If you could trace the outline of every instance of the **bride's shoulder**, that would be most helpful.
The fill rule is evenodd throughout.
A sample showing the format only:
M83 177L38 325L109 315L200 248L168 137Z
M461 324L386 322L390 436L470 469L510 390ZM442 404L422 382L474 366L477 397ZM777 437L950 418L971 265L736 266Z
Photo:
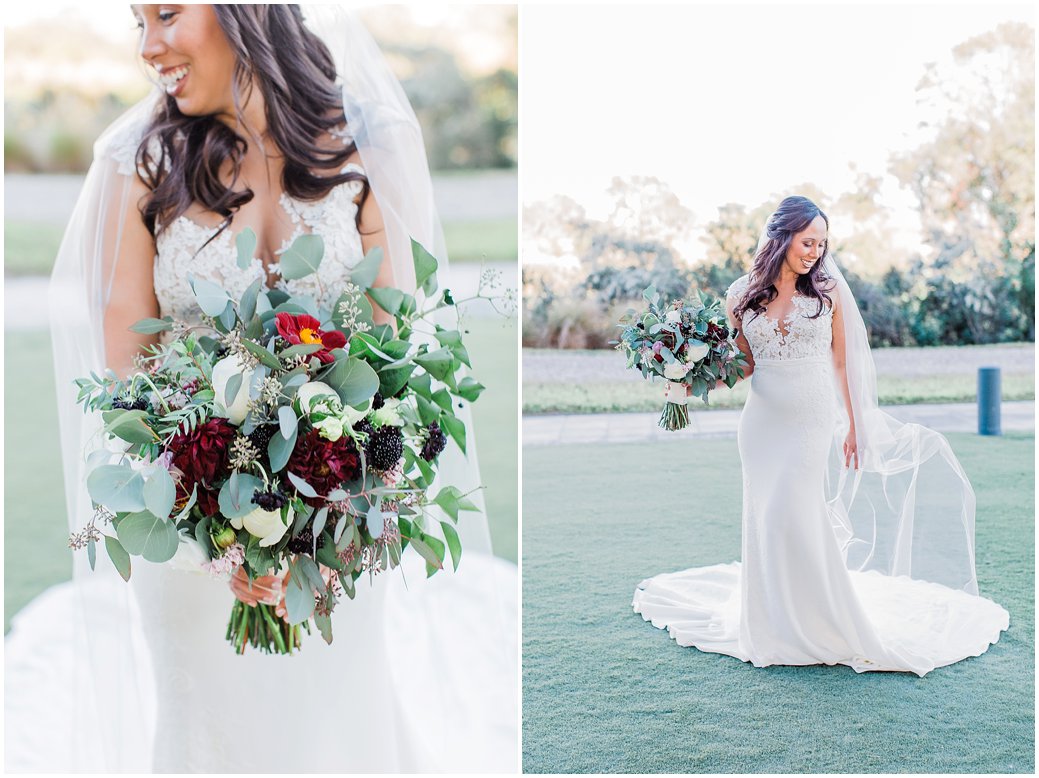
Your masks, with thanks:
M748 274L744 274L731 283L727 290L726 295L727 298L735 297L741 295L748 287L750 275Z

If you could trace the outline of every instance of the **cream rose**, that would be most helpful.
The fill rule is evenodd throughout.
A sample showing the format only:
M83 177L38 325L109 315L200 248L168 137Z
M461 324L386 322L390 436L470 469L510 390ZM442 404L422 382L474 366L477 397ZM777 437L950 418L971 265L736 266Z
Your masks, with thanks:
M691 365L701 360L709 354L710 348L707 344L696 341L688 341L688 349L685 356L687 363Z
M681 362L674 362L665 366L664 371L665 378L672 380L679 381L683 378L691 367Z
M239 425L243 422L248 411L247 407L250 397L250 387L258 373L254 369L244 370L242 365L237 356L228 356L214 364L212 372L212 383L215 394L214 402L219 412L223 413L232 424ZM240 386L230 406L225 404L226 386L235 374L239 374L243 377Z
M674 323L680 322L682 317L682 312L679 310L671 310L666 314L665 319L667 322Z
M281 520L281 510L269 511L262 508L258 508L243 517L229 519L234 529L240 529L244 526L251 535L261 538L259 545L263 547L274 545L280 540L288 529L288 524ZM290 510L288 518L288 523L292 521L292 514Z

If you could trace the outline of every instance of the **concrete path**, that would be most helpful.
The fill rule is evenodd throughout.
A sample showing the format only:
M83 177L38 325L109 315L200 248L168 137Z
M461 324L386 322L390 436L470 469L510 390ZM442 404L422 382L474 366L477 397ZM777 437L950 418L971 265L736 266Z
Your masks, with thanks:
M690 415L690 426L683 431L669 432L657 427L658 413L632 413L523 416L523 446L539 446L596 443L624 443L672 440L700 437L735 437L741 410L714 410L709 411L693 411ZM900 421L918 423L943 432L977 432L977 407L972 403L884 406L885 410ZM1035 431L1035 401L1019 401L1002 403L1002 431Z

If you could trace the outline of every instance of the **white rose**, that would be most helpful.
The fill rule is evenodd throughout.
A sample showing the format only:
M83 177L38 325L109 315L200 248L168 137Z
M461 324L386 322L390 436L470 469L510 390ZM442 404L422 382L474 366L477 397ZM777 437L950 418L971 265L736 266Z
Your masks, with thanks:
M250 397L250 387L257 375L257 371L253 369L243 371L243 366L236 356L230 356L222 359L213 365L212 382L215 394L214 402L219 412L223 413L232 424L239 425L243 422L248 411L247 407ZM242 374L242 382L229 408L225 403L226 387L231 378L237 374Z
M362 409L357 409L350 406L345 407L341 416L344 425L351 428L369 414L370 410L370 403L366 402Z
M682 312L679 310L670 310L666 315L665 319L667 322L676 323L680 322L682 317Z
M708 355L710 348L707 344L696 341L688 341L688 349L685 358L688 364L692 364L701 360Z
M281 510L268 511L262 508L258 508L244 517L234 518L229 521L235 529L240 529L244 526L251 535L261 538L259 545L263 547L274 545L282 538L288 528L287 524L282 521ZM290 510L289 515L289 523L291 523L292 515Z
M676 363L667 364L664 369L664 377L671 380L680 380L685 377L690 368L689 366L680 362L674 362Z
M175 554L168 564L173 568L181 571L203 573L202 565L210 561L208 554L196 539L181 532L179 540L179 544Z
M338 393L329 386L323 382L317 381L310 381L299 387L296 396L299 399L301 412L306 415L310 412L312 402L319 397L334 397L338 402L339 398Z
M320 420L312 422L313 427L318 430L321 437L331 441L335 441L342 437L344 430L344 423L342 419L333 415L329 415Z

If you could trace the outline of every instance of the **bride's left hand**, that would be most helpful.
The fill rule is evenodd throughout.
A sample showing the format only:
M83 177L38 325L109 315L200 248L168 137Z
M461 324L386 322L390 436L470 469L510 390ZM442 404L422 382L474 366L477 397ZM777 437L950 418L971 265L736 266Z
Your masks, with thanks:
M859 454L855 430L851 429L846 437L844 444L845 467L849 468L852 457L855 457L855 469L859 470Z

